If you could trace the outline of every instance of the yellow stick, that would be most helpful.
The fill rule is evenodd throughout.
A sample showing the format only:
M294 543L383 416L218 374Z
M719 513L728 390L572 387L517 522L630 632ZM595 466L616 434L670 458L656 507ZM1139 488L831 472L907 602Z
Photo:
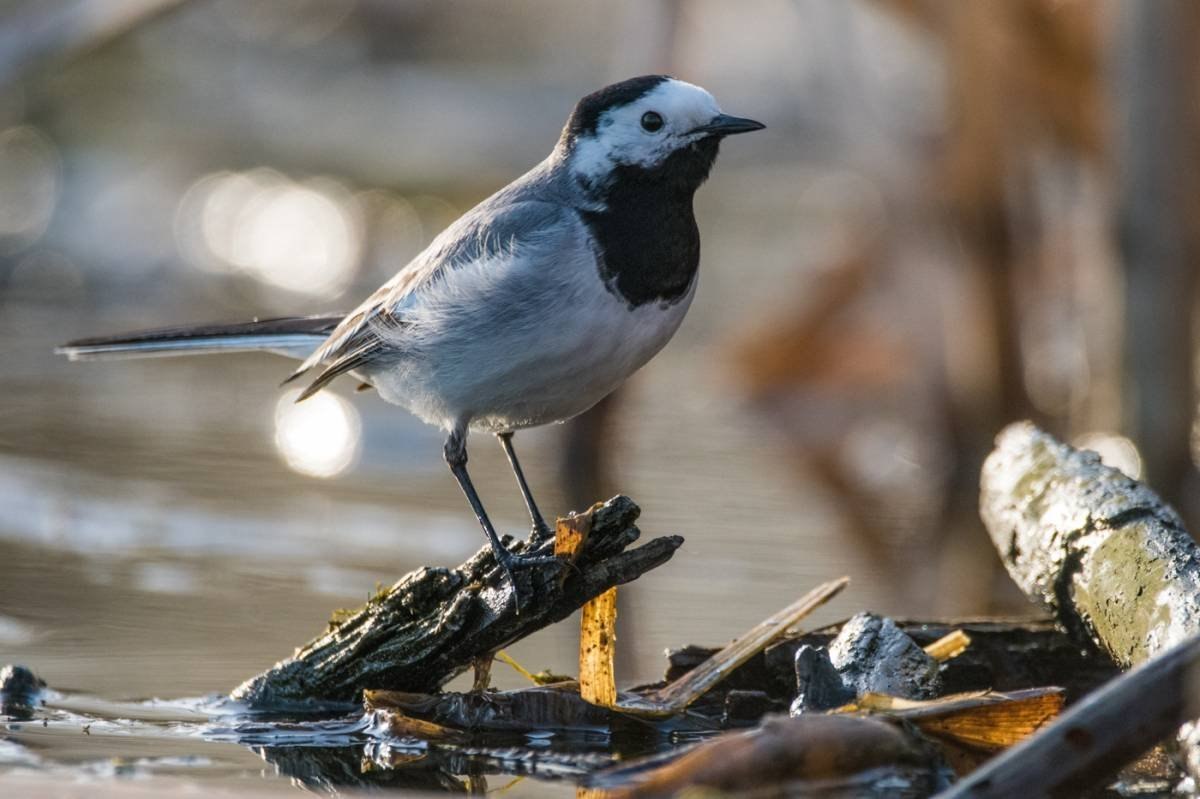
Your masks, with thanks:
M666 717L680 712L737 668L773 642L787 634L790 628L842 591L849 583L849 578L843 577L825 583L810 591L794 603L765 620L723 649L671 684L642 696L625 695L616 705L617 710L633 715L654 718Z
M614 586L585 604L582 608L579 661L579 677L580 695L587 702L605 707L612 707L616 704L617 696L614 669L616 606L617 588Z

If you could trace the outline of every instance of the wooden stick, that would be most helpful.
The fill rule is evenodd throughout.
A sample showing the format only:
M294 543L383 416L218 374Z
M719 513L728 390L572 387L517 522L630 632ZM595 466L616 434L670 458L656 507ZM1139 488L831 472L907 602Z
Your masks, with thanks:
M849 577L841 577L818 586L793 603L762 622L686 674L662 688L645 694L627 694L620 697L615 709L631 714L655 718L673 715L681 711L771 643L785 636L793 626L841 592L849 583Z
M582 608L579 656L579 688L581 697L587 702L605 707L613 707L617 700L614 663L615 659L615 625L617 614L617 590L615 586L587 603Z
M961 630L956 630L922 648L931 657L940 662L944 662L956 657L964 652L971 642L970 637Z

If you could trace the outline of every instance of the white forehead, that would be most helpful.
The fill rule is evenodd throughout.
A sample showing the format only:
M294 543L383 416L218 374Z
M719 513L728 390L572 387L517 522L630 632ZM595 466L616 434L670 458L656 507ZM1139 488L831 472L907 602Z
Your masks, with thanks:
M578 140L571 161L572 170L592 181L601 180L618 164L632 164L650 166L665 159L672 151L693 141L698 136L689 133L721 113L715 98L703 88L677 79L667 79L636 100L604 111L598 118L595 132ZM657 133L649 134L642 128L641 121L644 114L652 111L663 117L664 127Z
M675 79L667 79L631 105L639 112L638 116L648 110L656 111L669 121L674 120L693 123L688 129L707 122L721 111L713 95L699 86Z

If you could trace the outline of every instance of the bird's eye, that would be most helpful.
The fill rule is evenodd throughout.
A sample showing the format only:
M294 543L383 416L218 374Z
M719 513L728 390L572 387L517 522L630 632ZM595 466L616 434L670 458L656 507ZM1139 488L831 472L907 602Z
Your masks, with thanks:
M653 111L647 111L641 118L641 125L644 130L651 133L656 132L663 127L664 121L661 115Z

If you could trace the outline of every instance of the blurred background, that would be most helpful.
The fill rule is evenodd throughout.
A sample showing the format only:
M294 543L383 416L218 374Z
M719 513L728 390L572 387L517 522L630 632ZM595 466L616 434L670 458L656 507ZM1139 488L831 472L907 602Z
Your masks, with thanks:
M1002 424L1027 417L1153 484L1199 529L1193 263L1200 248L1200 6L1183 0L763 0L750 5L701 0L603 2L391 0L2 0L0 17L0 662L24 661L54 685L117 698L225 692L319 630L329 615L421 564L455 565L483 540L440 455L441 434L345 381L298 407L278 385L291 366L268 355L71 365L51 350L69 338L158 325L352 309L459 214L546 156L577 97L628 75L665 71L710 89L728 112L765 120L766 132L728 143L696 206L705 247L698 299L674 342L615 396L573 424L519 434L517 445L545 512L558 515L621 491L641 503L646 534L682 533L688 542L671 563L622 592L620 681L657 678L665 646L722 643L825 578L847 573L855 582L821 621L869 608L903 617L1021 611L976 517L978 467ZM478 435L472 442L472 470L487 507L505 531L524 534L525 513L499 447ZM526 666L572 670L575 627L564 623L513 648Z

